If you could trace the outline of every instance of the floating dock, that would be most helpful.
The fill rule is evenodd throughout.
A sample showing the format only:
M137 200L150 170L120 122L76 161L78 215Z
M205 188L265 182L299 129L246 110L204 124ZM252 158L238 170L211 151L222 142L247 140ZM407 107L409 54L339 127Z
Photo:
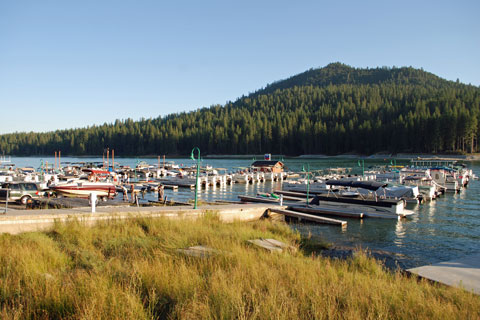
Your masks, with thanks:
M302 220L319 223L326 224L336 225L341 226L343 227L347 225L346 221L339 220L313 215L302 213L296 211L286 210L274 208L270 208L269 211L272 212L282 214L287 216L296 218Z
M409 269L407 271L420 277L424 278L447 285L465 289L474 293L480 296L480 254L470 256L455 260Z
M364 217L364 213L360 212L352 212L347 209L338 208L320 207L321 206L316 207L298 206L291 206L287 209L291 210L311 214L331 215L350 218L362 219Z

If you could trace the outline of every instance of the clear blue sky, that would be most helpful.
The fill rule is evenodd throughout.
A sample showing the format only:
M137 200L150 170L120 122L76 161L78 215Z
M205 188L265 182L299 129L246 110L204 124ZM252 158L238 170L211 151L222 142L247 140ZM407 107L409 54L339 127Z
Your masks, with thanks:
M112 122L116 119L154 117L224 103L276 81L304 71L339 61L355 67L410 66L424 69L447 79L480 86L480 1L388 1L252 1L248 0L236 1L84 0L80 1L50 0L0 0L0 133L20 131L46 131Z

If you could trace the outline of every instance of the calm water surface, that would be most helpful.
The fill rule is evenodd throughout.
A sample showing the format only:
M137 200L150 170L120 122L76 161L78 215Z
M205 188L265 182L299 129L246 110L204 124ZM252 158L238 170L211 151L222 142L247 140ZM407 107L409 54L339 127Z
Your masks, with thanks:
M454 259L480 252L480 181L471 181L469 187L460 194L447 194L432 202L411 208L416 212L413 217L399 221L387 219L367 219L363 220L349 219L346 230L334 226L307 224L292 224L291 226L304 234L311 233L339 246L368 248L373 251L384 251L398 260L402 267L407 268ZM281 183L267 182L253 185L235 184L230 186L211 188L201 191L199 198L206 201L222 200L238 200L238 195L243 194L255 195L258 191L268 192L281 187ZM311 170L319 170L331 167L352 167L356 173L362 173L355 159L288 159L284 161L289 170L300 171L303 164L309 164ZM211 165L217 168L224 168L230 171L240 167L248 167L253 160L213 159L204 159L201 165ZM17 167L28 166L39 167L42 160L54 164L54 158L15 157L11 160ZM180 188L178 191L166 190L166 197L182 201L193 199L194 191ZM62 162L97 161L102 162L102 158L82 158L62 157ZM115 161L123 165L135 166L139 159L127 158L116 158ZM166 159L180 165L189 166L195 163L189 159ZM365 160L365 166L388 164L385 160ZM469 166L476 174L480 174L480 162L469 162ZM158 159L144 158L147 163L156 164ZM155 200L154 194L147 194L146 199ZM407 163L398 161L397 165Z

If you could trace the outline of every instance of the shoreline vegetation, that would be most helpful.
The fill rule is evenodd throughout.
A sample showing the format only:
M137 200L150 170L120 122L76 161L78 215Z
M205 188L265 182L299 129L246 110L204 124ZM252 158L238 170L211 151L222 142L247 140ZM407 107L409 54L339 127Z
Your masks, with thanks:
M444 158L455 159L465 161L480 161L480 153L468 154L432 154L410 153L400 153L396 154L382 153L367 155L349 153L349 154L330 155L318 154L306 154L298 156L291 156L272 154L272 159L352 159L356 159L360 158L376 160L377 159L394 159L408 160L418 158ZM227 159L250 160L255 159L259 160L263 159L264 154L254 154L244 155L238 154L234 155L220 154L208 154L201 157L205 159ZM152 158L156 159L160 156L158 155L126 156L122 156L116 155L117 159L127 158L152 159ZM64 154L63 157L88 158L97 158L101 156L97 155L72 155ZM166 155L166 160L171 159L187 159L191 156L181 155ZM52 155L43 155L27 156L11 155L11 157L31 158L32 157L47 157Z
M289 159L355 159L361 158L374 159L398 159L407 160L417 158L449 158L468 161L476 161L480 160L480 154L439 154L401 153L393 155L388 153L365 155L348 153L350 154L329 155L319 154L306 154L298 156L292 156L276 155L272 154L272 159L278 159L282 158ZM264 155L207 155L203 158L210 159L251 159L253 158L262 159Z
M220 318L227 319L319 319L327 318L356 319L478 319L480 315L480 300L478 296L463 290L436 284L405 275L398 271L389 271L379 262L361 251L346 259L333 259L321 257L318 253L325 245L303 238L284 224L270 221L222 223L213 212L198 220L138 219L122 221L111 220L89 227L78 221L56 224L51 231L0 236L0 279L1 319L33 318L102 319L120 318L137 319L167 318L190 319ZM279 253L271 253L250 245L247 241L258 238L273 238L290 244L295 249ZM215 249L215 254L203 258L186 256L177 249L200 245Z

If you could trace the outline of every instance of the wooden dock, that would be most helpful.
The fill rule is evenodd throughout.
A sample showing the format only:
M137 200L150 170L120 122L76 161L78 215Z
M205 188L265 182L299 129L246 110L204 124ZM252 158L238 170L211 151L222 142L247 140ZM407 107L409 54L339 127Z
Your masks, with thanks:
M291 206L287 209L291 210L311 214L332 215L341 217L361 219L364 217L364 213L360 212L356 212L348 211L348 209L338 208L333 208L318 206L319 207L296 206Z
M325 224L338 225L343 227L347 225L347 221L338 220L330 218L322 217L299 212L290 210L285 210L273 208L269 208L269 211L276 213L282 214L287 216L296 218L300 220L304 220L318 223Z

